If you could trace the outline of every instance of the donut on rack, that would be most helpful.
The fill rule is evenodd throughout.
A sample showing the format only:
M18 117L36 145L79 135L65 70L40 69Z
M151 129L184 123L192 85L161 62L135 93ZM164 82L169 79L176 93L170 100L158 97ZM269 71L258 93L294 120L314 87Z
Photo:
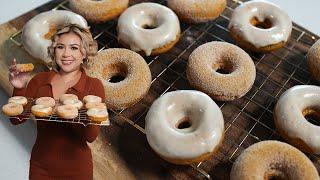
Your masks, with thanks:
M35 104L39 105L43 105L49 107L54 107L56 105L55 100L51 97L39 97L41 98L37 98L35 102Z
M224 10L227 4L226 0L203 0L199 1L191 0L168 0L168 7L172 9L178 16L181 20L191 23L196 23L205 22L211 20L213 20L219 16Z
M320 82L320 40L317 41L317 42L312 45L312 46L308 51L307 57L307 61L309 69L309 70L316 81Z
M81 101L77 99L67 99L63 101L63 104L67 105L67 104L71 105L75 107L79 110L83 107L83 105L82 101Z
M224 135L224 122L222 112L215 102L207 95L199 91L187 90L180 90L166 93L156 100L151 106L146 116L146 122L145 127L147 139L149 144L154 151L164 159L175 164L189 164L201 161L211 156L218 148L222 142Z
M180 35L180 24L178 18L174 12L170 9L162 5L155 3L141 3L132 6L125 10L121 15L118 20L117 30L118 32L118 41L125 47L127 47L136 52L143 52L147 56L160 54L165 52L169 50L178 42Z
M78 96L73 94L63 94L59 97L59 101L62 103L67 100L78 100Z
M103 109L107 109L106 104L105 103L97 102L89 102L85 104L85 108L87 109L94 108Z
M37 117L47 117L51 115L53 111L53 108L49 106L41 104L36 104L38 105L33 105L31 108L31 110L32 114L36 116Z
M101 123L103 121L107 121L108 119L108 113L107 109L95 108L90 108L86 113L89 119L94 122L97 123ZM108 123L109 125L109 122Z
M83 101L84 103L95 102L99 103L103 101L102 100L100 97L92 95L86 95L83 99Z
M5 104L3 107L2 105L2 110L5 115L8 116L17 116L22 114L24 110L22 105L21 104L13 103L9 103Z
M240 46L247 49L258 52L269 52L283 47L289 39L292 29L292 23L290 18L287 13L282 10L277 6L269 2L265 1L258 0L254 0L243 3L234 10L229 24L229 28L231 36L235 39Z
M106 97L108 97L105 101L108 108L115 109L123 109L128 107L136 103L142 99L148 91L150 87L151 83L151 73L149 68L147 64L143 58L138 54L132 51L126 49L116 48L113 48L100 51L93 61L88 66L87 72L90 76L95 77L101 80L104 86L105 93Z
M189 58L186 73L190 84L197 89L206 93L213 98L220 101L229 101L244 96L251 88L254 82L256 75L256 71L255 66L250 56L240 48L232 44L224 42L213 41L202 45L195 49L191 54Z
M26 97L22 96L12 96L14 97L10 97L8 100L8 103L14 103L19 104L23 106L25 106L28 102Z
M320 87L313 85L298 85L289 89L281 95L275 107L273 115L274 115L274 121L277 129L282 136L291 144L306 152L320 155L320 127L307 121L306 117L314 117L319 120L320 116Z
M230 180L247 180L270 179L287 179L294 180L298 179L313 180L319 180L319 176L317 170L313 164L306 155L294 147L288 144L281 142L268 140L270 141L262 141L252 145L243 151L233 164L232 169L230 175Z
M22 32L22 42L23 46L27 51L32 56L41 60L46 64L53 62L48 53L47 48L52 44L51 38L59 28L67 24L76 24L84 28L87 28L87 23L85 19L81 16L72 12L64 10L55 10L53 11L49 11L41 13L37 15L28 21L24 26Z
M115 18L121 14L128 6L129 2L129 0L116 0L118 1L110 0L101 0L97 1L93 0L70 0L69 3L71 9L75 12L81 15L87 20L94 23L101 23Z
M68 104L66 105L61 105L57 107L57 112L58 116L64 119L73 119L77 117L78 115L78 110L75 106Z

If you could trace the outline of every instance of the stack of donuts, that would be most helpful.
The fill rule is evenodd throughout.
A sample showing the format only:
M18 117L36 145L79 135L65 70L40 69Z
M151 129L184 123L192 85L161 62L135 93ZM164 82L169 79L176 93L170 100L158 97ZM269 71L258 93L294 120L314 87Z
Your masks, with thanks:
M220 109L212 99L219 101L230 101L243 97L253 86L256 76L256 70L254 62L246 51L251 51L261 53L267 53L284 47L290 37L292 29L292 23L288 14L272 3L260 0L254 0L243 3L234 9L228 28L231 36L235 40L236 45L230 43L214 41L203 44L196 48L189 57L186 70L186 74L189 84L197 90L183 90L166 93L153 102L147 114L145 127L148 142L153 150L162 158L172 163L179 164L189 164L199 162L209 158L215 153L223 142L224 134L224 122L223 115ZM119 110L127 108L137 103L148 93L152 80L151 72L143 56L154 56L169 51L181 38L180 20L189 23L201 23L214 20L223 12L226 6L226 0L167 0L167 6L156 3L141 3L128 7L129 0L112 1L104 0L100 1L70 0L70 7L75 13L61 10L45 12L34 17L24 26L22 37L24 47L33 56L40 59L45 63L49 62L46 48L50 43L49 39L58 26L64 23L74 23L87 28L87 21L94 23L103 23L111 19L117 18L117 28L118 42L124 48L117 48L102 50L89 65L87 69L88 75L99 78L104 83L106 98L106 106L98 97L90 95L83 98L89 119L96 121L106 120L108 115L106 107ZM275 141L265 141L253 145L244 151L234 163L231 174L231 179L258 179L278 177L285 179L320 179L317 171L311 161L296 148L288 144ZM281 96L274 110L274 118L276 126L281 135L291 144L308 153L320 154L320 128L307 122L305 116L309 114L317 114L320 118L320 86L297 86L290 89ZM65 94L59 98L61 105L56 108L57 114L63 118L70 119L76 118L83 104L75 95ZM310 50L308 54L308 64L313 77L320 82L320 40ZM36 100L36 104L32 108L32 113L39 117L46 117L52 113L56 102L51 98L43 97ZM14 116L22 113L24 104L27 100L22 97L12 97L8 104L3 107L3 112L9 116ZM119 77L116 82L114 77Z

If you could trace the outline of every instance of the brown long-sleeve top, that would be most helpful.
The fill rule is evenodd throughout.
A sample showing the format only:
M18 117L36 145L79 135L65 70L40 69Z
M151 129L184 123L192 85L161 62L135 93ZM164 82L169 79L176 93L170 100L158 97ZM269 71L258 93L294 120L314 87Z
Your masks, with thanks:
M93 173L92 158L91 151L86 142L93 142L99 134L99 127L94 125L84 126L80 124L37 121L37 138L32 150L30 162L30 178L35 174L40 174L51 177L81 177L85 179L91 179ZM26 88L22 89L14 89L13 95L20 95L32 98L36 98L46 96L53 97L51 81L56 72L52 71L39 73L31 79ZM79 81L65 93L76 94L81 101L85 95L95 95L105 99L104 89L100 80L95 78L90 77L83 71ZM23 122L12 119L10 119L13 124L19 124Z

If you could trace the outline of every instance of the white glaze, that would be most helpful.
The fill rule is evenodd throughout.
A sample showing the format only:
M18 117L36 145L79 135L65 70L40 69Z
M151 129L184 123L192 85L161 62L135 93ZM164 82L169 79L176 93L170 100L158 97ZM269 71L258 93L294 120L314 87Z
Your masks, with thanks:
M99 104L102 100L101 97L93 95L86 95L83 99L83 100L85 103L92 102L99 102Z
M97 102L89 102L85 104L86 109L95 108L103 109L107 109L106 104L105 103Z
M67 24L77 24L83 28L87 28L87 23L85 19L81 16L77 14L70 11L62 10L55 10L53 11L49 11L41 13L37 15L28 21L25 25L22 32L22 42L25 49L34 57L42 60L46 63L50 63L52 61L48 54L48 50L47 49L52 43L51 39L45 39L44 37L49 31L52 26L56 27L61 26Z
M59 97L60 102L64 103L62 102L68 99L78 99L78 97L76 95L72 94L64 94Z
M12 96L14 97L10 97L8 100L8 103L16 103L22 105L26 105L27 103L27 98L22 96Z
M54 107L55 105L55 100L53 98L49 97L41 97L37 99L35 103L36 104L40 104L50 107Z
M141 3L130 7L121 14L118 21L118 39L122 41L126 44L130 46L130 49L137 52L144 51L147 56L151 55L152 50L163 46L175 40L180 33L180 26L178 18L174 12L170 9L162 5L155 3ZM154 29L145 29L141 27L144 25L153 26L158 26Z
M224 129L224 122L222 113L218 106L208 95L199 91L187 90L180 90L167 93L162 96L155 101L150 108L147 114L145 128L148 142L153 149L162 156L174 159L192 159L204 154L212 152L221 141L223 137ZM192 124L190 127L183 129L176 128L176 124L184 117L188 117Z
M57 107L57 112L59 116L64 115L62 118L69 119L73 119L77 117L78 115L78 109L75 107L69 104L65 105L62 105Z
M315 107L320 107L320 87L313 85L298 85L291 88L282 94L274 110L275 120L282 130L287 133L288 136L292 138L298 138L305 142L316 154L320 154L320 127L310 123L306 120L302 113L306 108Z
M40 112L47 113L52 112L52 107L46 106L47 105L38 104L37 105L33 105L31 108L31 111L34 112Z
M264 1L260 0L254 0L242 4L235 9L230 20L229 29L232 28L236 31L236 33L246 41L258 48L264 47L270 45L276 44L281 42L285 42L289 39L292 29L292 23L290 18L287 13L282 10L277 6L269 2ZM271 20L272 26L271 28L267 29L258 28L252 25L249 21L254 17L258 18L258 20L262 22L266 19Z
M93 117L97 117L101 118L106 117L108 116L108 112L107 109L95 108L91 108L87 111L87 115Z
M80 100L76 99L67 99L63 101L63 104L67 105L68 104L73 106L77 108L77 109L81 109L83 105L83 104Z

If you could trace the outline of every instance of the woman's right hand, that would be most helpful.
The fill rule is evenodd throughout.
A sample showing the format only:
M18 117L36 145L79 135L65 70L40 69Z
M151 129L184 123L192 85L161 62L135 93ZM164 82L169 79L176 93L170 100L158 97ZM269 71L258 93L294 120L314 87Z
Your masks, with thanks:
M29 72L19 72L16 65L16 59L14 58L9 68L9 81L12 85L13 87L21 89L26 87L28 82L31 77Z

